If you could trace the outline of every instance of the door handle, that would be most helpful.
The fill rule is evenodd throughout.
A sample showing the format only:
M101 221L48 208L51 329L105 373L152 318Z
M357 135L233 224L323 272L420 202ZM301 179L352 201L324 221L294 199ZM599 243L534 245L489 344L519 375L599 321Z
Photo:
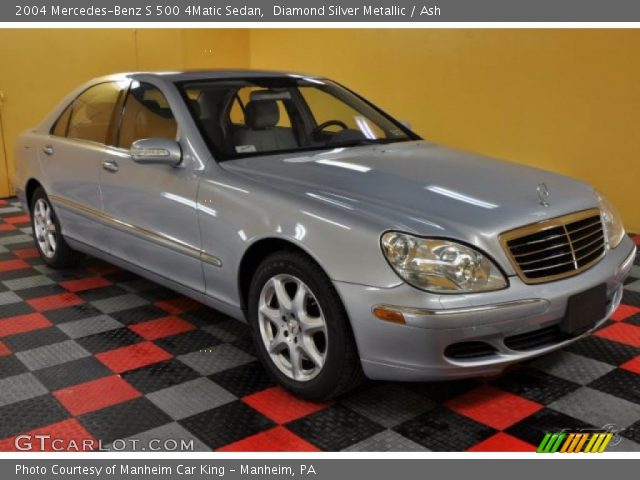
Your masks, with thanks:
M50 145L48 145L43 147L43 153L49 156L53 155L54 154L54 150L52 146Z
M119 169L118 165L115 161L111 160L103 160L102 163L102 168L110 172L117 172Z

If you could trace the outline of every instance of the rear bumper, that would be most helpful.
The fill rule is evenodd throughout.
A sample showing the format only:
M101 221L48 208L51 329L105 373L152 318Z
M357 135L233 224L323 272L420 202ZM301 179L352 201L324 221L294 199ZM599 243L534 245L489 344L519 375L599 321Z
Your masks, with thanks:
M612 250L596 265L574 277L540 285L526 285L516 277L510 277L510 287L502 291L468 295L435 295L419 291L407 285L386 289L335 282L350 317L364 370L367 376L373 379L417 381L459 378L497 374L510 364L538 356L563 347L589 334L607 320L621 302L623 282L634 262L635 246L627 237L617 248ZM568 297L603 283L607 285L607 313L591 330L579 336L568 338L555 329L565 314ZM397 309L404 314L406 325L382 321L373 315L372 308L382 304ZM486 348L486 354L458 357L449 346L463 342L481 342Z

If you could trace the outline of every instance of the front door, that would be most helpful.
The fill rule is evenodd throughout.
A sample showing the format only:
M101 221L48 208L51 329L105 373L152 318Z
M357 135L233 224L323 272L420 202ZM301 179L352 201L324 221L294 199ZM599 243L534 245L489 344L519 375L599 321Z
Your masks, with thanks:
M164 94L154 85L134 81L126 97L116 143L113 147L108 148L103 158L100 173L100 183L103 197L105 214L109 219L108 236L113 254L151 272L179 283L197 291L204 291L204 286L200 257L201 246L196 207L196 200L198 181L189 158L184 158L179 166L140 164L133 161L129 153L130 145L136 140L146 138L159 138L176 139L178 131L177 124Z

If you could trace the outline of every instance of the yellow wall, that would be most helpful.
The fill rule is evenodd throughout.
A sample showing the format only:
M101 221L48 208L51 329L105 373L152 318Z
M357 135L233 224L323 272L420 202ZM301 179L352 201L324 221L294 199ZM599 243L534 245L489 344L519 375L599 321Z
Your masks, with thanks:
M251 67L256 68L290 69L326 75L344 83L373 101L396 117L408 120L416 132L433 141L549 169L588 181L609 196L623 215L628 230L640 232L640 206L638 200L640 185L640 30L514 30L374 29L340 30L256 29L251 31Z
M640 45L640 30L564 30L324 29L184 30L178 29L48 30L0 30L0 90L6 91L6 100L1 110L4 122L8 169L13 170L13 144L18 133L41 119L65 93L80 83L96 75L134 69L227 68L240 67L290 69L330 76L357 90L395 116L410 121L416 131L429 140L561 172L588 181L610 197L622 213L628 230L640 232L640 209L636 198L640 176L640 130L637 118L640 111L640 62L636 61ZM0 196L8 195L8 187L0 154Z
M7 158L5 163L0 152L0 198L10 194L10 186L5 171L13 172L15 139L21 131L38 123L69 91L93 77L122 71L195 68L247 67L249 59L249 37L247 31L230 29L222 30L192 30L170 29L164 30L134 29L0 29L0 90L5 92L5 102L0 106L4 128Z

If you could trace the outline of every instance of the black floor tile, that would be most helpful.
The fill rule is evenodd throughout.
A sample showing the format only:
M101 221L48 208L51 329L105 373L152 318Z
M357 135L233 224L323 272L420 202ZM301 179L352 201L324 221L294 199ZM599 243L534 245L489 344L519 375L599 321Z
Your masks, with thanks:
M548 374L538 370L526 368L521 368L499 377L491 383L504 390L544 405L549 404L558 399L578 389L581 385Z
M235 395L239 397L243 397L259 391L264 390L275 385L275 383L267 373L263 366L258 362L252 362L247 364L232 368L209 376L210 379Z
M258 433L274 426L270 420L240 401L236 401L187 418L178 422L184 427L195 435L208 446L214 450L228 444Z
M43 315L48 319L55 324L59 324L96 316L101 315L101 311L89 304L86 303L65 308L57 309L44 312Z
M536 446L540 444L546 433L565 432L575 432L584 429L591 429L595 428L594 426L554 410L544 408L506 429L507 433Z
M94 357L87 357L32 372L40 382L51 391L53 391L87 382L113 374L112 372Z
M120 287L113 285L107 285L109 286L100 287L86 290L78 293L77 295L87 302L90 302L127 294L130 292Z
M64 407L51 395L44 395L0 407L0 438L6 438L63 420L70 416Z
M287 424L287 428L322 449L328 451L339 451L383 431L384 427L341 405L335 405L294 421Z
M106 445L116 439L123 439L148 430L159 427L173 420L146 398L139 398L93 412L82 415L78 418L88 431L97 438L101 439Z
M494 429L455 412L443 406L438 406L394 428L400 434L433 451L461 451L466 450L496 433Z
M16 356L10 355L12 356L0 356L0 380L6 378L27 372L28 370L24 364L18 360Z
M221 344L222 342L212 335L200 330L191 331L159 339L155 341L156 344L173 355L176 356L193 352Z
M600 377L588 385L590 387L629 401L640 405L640 376L632 372L622 369L616 369Z
M55 326L41 329L23 333L4 338L3 341L13 352L18 352L68 340L69 338L66 334Z
M64 288L56 284L47 285L24 289L19 290L14 292L24 300L28 300L38 298L61 294L68 292Z
M75 341L90 352L95 354L142 342L145 340L141 337L127 328L119 328L101 333L77 339Z
M183 363L176 359L165 361L123 373L122 378L132 385L138 390L145 394L189 381L201 377L198 373Z
M567 347L566 350L613 365L618 366L635 357L640 355L640 349L632 346L612 341L596 336L590 336Z
M111 317L117 320L124 325L130 325L153 319L164 317L168 315L167 312L153 305L145 305L133 308L110 313Z

